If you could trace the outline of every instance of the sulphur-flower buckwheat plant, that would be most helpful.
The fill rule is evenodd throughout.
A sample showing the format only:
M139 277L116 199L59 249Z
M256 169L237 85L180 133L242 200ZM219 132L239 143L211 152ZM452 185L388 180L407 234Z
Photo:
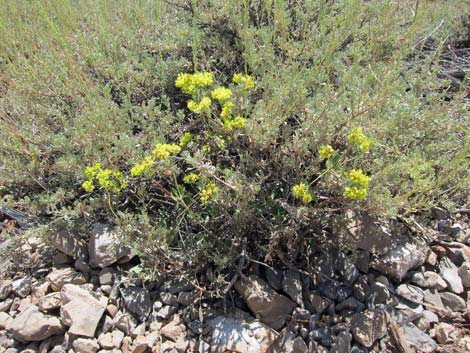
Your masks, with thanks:
M302 203L306 204L310 203L313 199L313 197L309 191L309 188L307 183L299 183L301 184L294 185L292 189L294 197L301 199Z
M175 144L157 144L154 150L153 149L153 154L157 159L161 160L165 160L169 158L172 155L178 154L181 150L181 147Z
M204 112L210 112L211 100L209 97L203 97L199 103L197 103L192 100L188 101L187 106L189 110L193 112L198 114L202 114Z
M205 188L200 191L200 196L202 204L205 204L213 198L218 191L219 190L215 183L211 182L209 182L205 187Z
M211 92L211 95L212 99L219 101L221 103L231 98L232 94L232 92L230 89L223 87L218 87Z
M82 183L82 188L87 192L91 192L95 189L94 180L96 179L100 188L113 193L118 193L128 185L124 180L124 176L119 170L103 169L100 163L96 163L95 165L87 167L85 170L85 174L88 179Z
M232 81L236 84L243 84L243 87L247 90L249 90L254 89L255 85L253 78L249 75L244 75L240 73L238 73L234 75Z
M140 176L148 173L151 168L154 164L154 160L151 156L147 156L142 162L137 164L131 168L131 176L136 177L136 176Z
M319 154L320 158L324 159L328 159L332 157L335 151L330 145L322 145L319 150Z
M352 185L345 188L344 196L351 199L365 199L367 195L367 190L369 185L370 177L364 174L361 169L354 169L348 172L345 172L345 176Z
M183 182L187 184L191 184L195 183L199 180L199 176L197 174L193 173L189 173L183 178Z
M348 136L348 140L352 142L360 151L365 152L369 151L371 143L370 139L364 135L362 128L358 127L354 127L350 132Z
M180 140L179 145L181 148L185 148L190 142L194 140L194 136L191 133L187 132L185 133L184 133Z
M193 94L197 87L208 87L212 85L213 81L213 74L208 72L204 73L199 72L194 74L182 73L178 74L178 76L175 82L175 86L181 89L184 93L189 94Z

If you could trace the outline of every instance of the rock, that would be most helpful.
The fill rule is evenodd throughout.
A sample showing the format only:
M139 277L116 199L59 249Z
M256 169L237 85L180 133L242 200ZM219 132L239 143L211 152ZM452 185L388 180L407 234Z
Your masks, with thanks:
M444 309L444 305L443 304L440 296L437 290L433 289L428 289L424 291L424 301L425 305L432 304L430 305L435 306Z
M449 289L453 292L457 294L462 293L464 289L462 283L462 281L459 275L457 266L447 257L443 257L439 263L439 267L440 273L442 277L447 283L449 285Z
M81 259L77 259L74 263L74 268L79 271L83 273L89 273L91 270L90 266L89 266L85 260Z
M103 334L98 337L98 342L99 346L103 349L110 350L114 348L113 339L113 334L110 332Z
M442 292L444 293L439 293L441 299L444 306L449 308L450 310L455 311L462 312L467 310L465 300L462 298L452 293L448 292Z
M7 330L11 332L14 338L22 342L40 341L54 335L58 335L64 333L64 328L58 318L46 315L40 312L36 306L31 305L12 320L8 322Z
M118 329L122 331L127 335L129 335L133 332L137 325L137 323L133 316L127 313L118 313L114 319L113 322L114 326Z
M284 337L280 338L270 347L269 352L271 353L275 352L292 353L308 353L309 351L307 346L304 340L300 337L296 337L293 332L287 332ZM256 352L258 351L252 350L248 352ZM259 352L266 352L266 350L263 350ZM239 352L245 352L244 350Z
M422 353L432 353L436 351L438 347L436 343L431 337L420 330L412 323L404 323L400 328L402 329L405 339L411 347Z
M359 312L362 311L365 307L365 305L354 298L350 297L335 306L335 308L336 312L340 312L344 310L351 310L355 312Z
M419 304L423 303L424 295L424 293L422 289L418 287L412 285L406 284L400 284L396 289L396 294L409 301Z
M5 299L9 296L13 289L11 280L0 280L0 300L4 300Z
M409 301L405 299L401 298L402 299L399 299L398 303L395 307L400 313L407 321L413 321L421 317L424 310L423 306L414 302Z
M436 325L434 329L435 329L435 335L438 342L438 343L443 344L447 344L452 343L457 339L458 335L458 331L454 326L447 323L441 323L437 325Z
M1 302L0 303L0 312L5 312L9 311L13 303L13 299L7 299Z
M470 248L460 243L456 242L454 242L446 244L447 255L453 263L457 266L461 266L464 262L469 261L470 261Z
M4 312L0 312L0 330L4 330L8 325L8 324L11 319L11 318L8 314Z
M434 272L430 271L424 272L417 272L413 273L411 277L410 282L419 286L423 288L433 288L438 290L442 290L447 288L447 284L440 275Z
M131 254L130 248L121 245L121 236L117 228L114 228L108 225L102 224L96 224L91 231L88 247L90 266L104 268Z
M44 279L32 284L31 295L33 301L37 301L41 297L45 296L50 286L50 282Z
M278 271L270 267L266 267L266 279L269 285L274 289L278 291L280 291L282 288L283 275L281 271Z
M336 301L340 302L345 300L352 295L353 291L351 287L341 285L336 288Z
M267 326L260 322L249 322L227 317L219 316L209 321L208 325L211 327L212 331L210 342L212 353L223 353L227 351L243 352L248 353L266 353L278 336L277 333Z
M380 282L376 281L370 288L369 298L369 302L373 304L379 304L386 303L390 298L390 292L386 285Z
M465 288L470 288L470 262L464 262L460 268L459 267L458 273L461 279L462 283Z
M100 347L99 346L96 340L96 339L77 338L72 344L75 351L75 352L80 353L96 353Z
M107 267L101 270L99 274L99 279L100 285L112 285L114 282L118 273L115 269Z
M353 316L351 322L351 331L353 336L356 341L366 347L371 347L375 341L385 336L387 332L387 322L385 312L380 310L367 310L362 313L358 313Z
M186 336L187 332L186 328L183 323L176 319L166 325L162 327L160 332L162 336L175 342L180 338Z
M436 253L432 251L430 251L427 257L425 263L431 266L435 266L438 262L438 257Z
M173 294L177 294L180 292L190 291L195 289L194 285L192 284L187 280L183 278L179 279L175 279L165 282L165 283L162 288L162 291L167 291Z
M163 303L167 305L176 306L178 306L178 297L174 294L172 294L168 292L161 292L160 294L160 298ZM183 293L188 293L186 292L181 292L180 295Z
M131 352L134 353L144 353L149 347L149 342L147 338L147 337L139 335L135 338L133 343Z
M112 333L112 340L114 348L119 349L121 346L124 339L124 334L122 331L118 330L114 330Z
M163 319L161 320L166 320L170 318L178 309L177 307L167 305L160 308L155 314L156 318Z
M356 253L355 265L357 269L363 273L367 273L369 272L369 268L370 254L368 251L361 250L357 250Z
M395 281L400 281L404 278L408 271L423 264L427 256L428 249L425 243L415 241L417 242L410 242L403 244L397 246L384 255L377 259L371 261L371 267L376 270L385 275L387 275Z
M235 288L245 301L252 312L263 322L276 330L282 327L293 310L296 306L296 304L286 297L277 293L268 286L266 282L254 275L249 275L251 276L243 277L235 283Z
M73 257L67 255L61 252L57 252L57 253L53 255L52 262L53 265L66 265L71 264L74 262Z
M190 292L180 292L178 295L178 303L184 306L187 306L191 304L196 300L198 296L198 292L196 291L192 291Z
M125 288L120 288L120 292L123 299L126 307L129 311L137 316L140 321L146 321L147 318L152 310L152 304L150 296L148 290L140 287L132 286Z
M364 302L370 290L370 287L368 281L367 276L363 275L357 279L353 286L353 294L354 298L361 302Z
M309 293L307 306L309 310L316 313L321 314L329 307L332 302L332 301L312 292L313 293Z
M26 277L13 281L12 284L12 290L15 295L21 298L24 298L30 294L31 290L31 279L30 277Z
M309 335L311 340L318 341L321 345L330 347L333 343L334 336L330 328L328 327L320 327L311 331Z
M352 263L346 258L345 258L341 260L343 261L339 261L338 269L337 270L339 275L342 282L351 287L360 275L360 273L356 266Z
M440 322L439 321L439 319L437 315L433 312L429 310L424 310L422 313L421 317L420 317L414 321L414 323L420 330L425 331L429 330L431 328L432 324Z
M304 303L303 304L302 289L302 284L299 271L289 270L285 272L282 282L282 288L285 293L295 302L300 306L303 307Z
M62 303L62 297L60 292L54 292L40 298L39 299L37 304L40 311L46 311L56 309L60 307Z
M335 337L334 342L329 352L332 353L350 353L351 351L351 343L352 337L350 333L345 331L342 331Z
M60 311L62 321L65 325L70 326L69 333L71 334L89 337L94 337L97 326L106 308L107 302L107 298L96 295L78 286L71 284L65 284L61 291L61 295L63 304Z
M71 230L63 229L56 233L50 234L48 239L53 246L62 252L70 256L75 259L79 258L84 259L88 257L87 250L86 241L82 237L76 234Z
M106 308L107 313L113 318L116 316L119 310L117 306L113 304L109 304Z
M66 268L57 269L47 275L46 279L50 282L51 288L55 291L60 291L65 284L81 285L86 283L86 279L83 274L75 271L69 267L64 267Z

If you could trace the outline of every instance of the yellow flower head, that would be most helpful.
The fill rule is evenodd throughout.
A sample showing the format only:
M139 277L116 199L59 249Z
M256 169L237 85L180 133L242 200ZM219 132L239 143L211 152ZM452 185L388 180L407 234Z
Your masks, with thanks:
M222 107L221 113L221 117L223 121L229 120L231 116L231 114L233 107L233 103L231 102L226 102Z
M142 162L137 164L133 167L131 169L131 176L135 177L138 176L148 173L148 172L154 164L154 161L151 156L147 156Z
M236 128L240 129L244 127L246 123L246 119L240 116L236 116L233 120L226 120L224 123L224 127L227 131L231 131L235 128Z
M357 199L355 200L365 199L367 195L367 189L363 188L359 188L355 186L350 186L352 187L346 187L344 192L344 196L351 199Z
M212 100L208 97L203 97L199 103L197 103L192 100L188 101L188 102L187 106L189 110L198 114L202 114L201 113L210 111L211 101Z
M204 205L206 203L213 198L218 191L219 190L217 186L213 182L209 182L205 187L205 188L201 190L200 195L201 201Z
M292 191L293 189L293 193L294 197L301 199L304 204L306 204L310 203L313 199L313 197L309 191L309 187L308 187L307 183L299 183L301 184L294 185Z
M85 172L85 174L88 179L88 180L92 180L102 168L101 164L99 163L94 164L96 165L86 167Z
M156 158L160 160L164 160L168 159L171 155L177 154L181 151L181 147L175 144L157 144L154 150L153 149L153 154Z
M181 89L184 93L189 94L194 94L196 87L207 87L212 85L213 81L213 74L208 72L203 73L199 72L193 74L183 73L179 73L177 78L175 82L175 86Z
M211 92L211 97L216 100L220 102L223 102L231 98L232 94L232 92L230 89L222 87L218 87Z
M191 133L187 132L181 137L179 144L179 145L181 148L185 148L194 138L194 137Z
M237 84L244 84L244 88L247 90L249 90L254 89L255 85L253 78L249 75L244 75L240 73L238 73L234 75L232 81Z
M362 129L363 128L357 127L351 130L348 136L349 141L353 142L358 149L364 152L365 152L369 151L371 143L370 139L365 136Z
M360 169L353 169L350 171L345 173L345 175L348 179L351 182L358 185L363 188L367 189L369 184L370 178L370 177L363 173L364 172Z
M82 188L87 192L92 192L94 189L94 185L92 180L87 180L82 183Z
M199 180L199 176L197 174L193 173L189 173L183 178L183 182L187 184L191 184L195 183Z
M330 145L322 145L319 150L319 156L323 159L328 159L332 157L335 151L334 150Z

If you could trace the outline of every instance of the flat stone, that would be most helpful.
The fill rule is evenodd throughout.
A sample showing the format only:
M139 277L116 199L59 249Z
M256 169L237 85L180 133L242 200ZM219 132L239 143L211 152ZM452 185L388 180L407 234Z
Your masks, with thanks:
M258 318L263 322L276 330L282 327L296 306L296 304L288 298L277 293L267 285L268 284L255 275L251 275L240 279L235 284L235 288L245 301L250 309L254 314Z
M48 239L55 248L68 255L75 259L82 258L82 259L87 258L87 245L85 239L78 234L71 230L63 229L49 235Z
M463 292L464 290L461 279L459 275L457 266L447 257L443 257L440 262L439 265L440 274L449 286L449 288L453 293L459 294Z
M174 294L167 292L161 292L160 294L160 298L163 303L167 305L176 306L178 306L178 296ZM184 293L188 293L186 292L182 292L178 294Z
M8 314L4 312L0 312L0 330L4 330L8 325L9 321L12 319Z
M227 351L231 351L249 353L267 353L269 349L278 336L276 332L267 326L260 322L249 322L228 317L219 316L209 321L208 325L211 327L212 331L210 343L212 353L223 353Z
M447 292L441 292L443 293L439 293L441 299L444 306L449 308L450 310L458 312L462 312L467 310L466 304L464 299L457 295L453 293Z
M11 280L0 280L0 300L4 300L5 299L9 296L13 289Z
M96 353L100 347L99 346L96 340L97 339L95 339L76 338L73 342L73 347L76 353Z
M409 301L405 299L401 298L400 300L399 298L398 304L394 306L407 321L413 321L421 317L424 310L423 306L414 302Z
M448 344L452 343L457 339L458 335L458 331L453 325L446 323L440 323L434 327L435 331L435 335L438 342L438 343L443 344Z
M369 295L369 299L370 303L375 304L379 304L386 303L390 298L390 292L387 286L384 284L380 282L377 281L371 285Z
M410 282L419 286L422 288L433 288L438 290L442 290L447 288L447 284L442 277L438 274L434 272L430 271L424 272L417 272L413 273L411 277Z
M65 325L70 326L69 331L70 334L89 337L94 337L97 326L106 308L107 302L106 298L90 292L78 286L71 284L65 284L61 291L62 300L63 304L60 311L62 321Z
M358 313L353 316L351 322L351 331L353 336L356 341L366 347L370 347L379 339L385 336L387 332L387 322L385 312L380 310L367 310L362 313Z
M414 324L410 323L404 323L401 327L405 338L407 342L411 347L420 352L425 353L432 353L436 351L438 347L437 343L428 335L417 328Z
M191 291L189 292L182 292L178 293L178 303L184 306L187 306L191 304L196 300L198 296L198 292L196 291Z
M321 314L331 305L332 301L319 295L315 293L311 292L308 296L308 304L307 306L309 310L316 313Z
M297 338L293 332L287 332L281 339L281 337L270 347L269 352L297 353L308 353L309 351L307 346L305 342L302 338L297 336ZM249 351L254 353L255 351ZM267 352L263 350L262 352Z
M23 277L25 278L18 279L12 282L12 290L15 295L21 298L24 298L30 294L31 290L31 278L29 277Z
M113 334L110 332L106 332L108 333L103 334L98 337L98 343L101 348L109 350L114 348L113 339Z
M114 282L117 275L117 271L116 270L112 268L106 267L101 270L99 274L99 279L100 285L112 285Z
M40 311L46 311L56 309L60 307L62 303L62 297L60 292L54 292L40 298L39 299L37 304Z
M129 335L133 332L137 325L137 323L133 316L127 313L118 313L114 319L113 320L113 326L122 331L127 335Z
M280 291L282 288L283 273L272 268L266 268L266 278L269 285L274 289L278 291Z
M175 342L180 338L186 336L187 332L186 328L183 323L178 320L174 320L162 327L160 332L162 336Z
M394 248L384 255L377 259L371 261L371 267L383 274L388 276L392 279L399 282L405 277L408 271L423 264L427 256L428 249L425 243L415 241L401 244Z
M119 260L131 254L131 249L121 244L121 238L118 228L103 224L97 224L92 228L88 245L89 261L91 266L103 268L113 264Z
M86 283L86 278L82 273L78 272L73 269L69 267L64 267L66 268L57 269L47 275L46 279L50 282L51 288L55 291L60 291L65 284L81 285Z
M466 262L462 264L458 271L459 276L460 276L462 283L465 288L470 288L470 262Z
M61 334L65 332L64 328L58 318L41 313L36 306L31 305L12 320L8 322L7 330L11 332L15 339L22 342L41 341L51 336Z
M342 331L335 337L334 342L330 349L329 353L350 353L351 351L351 344L352 336L349 332L343 331Z
M5 312L9 311L13 303L13 299L7 299L5 300L0 302L0 312Z
M151 300L150 295L147 289L135 286L130 286L132 287L120 288L120 292L123 299L126 307L130 312L135 314L139 319L141 321L146 321L147 318L152 310L152 304Z
M424 293L422 289L416 286L411 285L407 284L400 284L396 289L396 294L412 302L419 304L423 303L424 295Z
M282 288L285 293L295 302L300 306L303 307L304 303L303 304L302 289L302 282L300 277L300 273L297 271L289 270L285 272L282 283Z

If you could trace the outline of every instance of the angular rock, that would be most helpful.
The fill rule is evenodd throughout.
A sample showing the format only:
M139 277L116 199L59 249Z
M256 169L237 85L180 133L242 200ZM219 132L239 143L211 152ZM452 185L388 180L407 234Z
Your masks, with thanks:
M118 313L114 319L113 318L113 323L116 328L122 331L127 335L129 335L133 332L137 325L137 323L133 316L127 313Z
M296 337L293 332L287 332L283 337L278 339L269 349L269 353L279 352L288 353L308 353L309 351L307 346L304 340L300 337ZM256 351L249 351L254 353ZM265 352L264 350L261 352Z
M75 271L69 267L64 267L66 268L57 269L47 275L46 279L50 282L51 288L55 291L60 291L65 284L81 285L86 283L86 279L83 274Z
M407 284L400 284L396 289L396 294L409 301L419 304L423 303L424 295L424 293L422 289L416 286L411 285Z
M60 307L62 303L62 297L60 292L54 292L40 298L39 299L37 304L40 311L46 311L56 309Z
M78 286L71 284L65 284L61 291L61 295L63 304L60 311L62 321L65 325L70 326L69 331L70 334L89 337L94 337L97 326L106 308L107 303L107 299L90 292Z
M17 296L21 298L24 298L30 294L31 290L31 279L30 277L26 277L13 281L12 283L12 287L13 293Z
M443 257L439 263L439 267L440 273L442 277L447 283L449 285L449 289L453 292L457 294L462 293L464 289L462 283L462 281L459 275L457 266L447 257Z
M337 271L343 283L347 285L352 286L356 280L360 275L359 271L355 265L348 260L348 258L342 258L338 265Z
M284 275L282 282L282 288L285 293L295 302L300 306L303 307L304 303L303 304L302 289L302 284L299 271L288 270Z
M293 310L296 306L296 304L286 297L277 293L268 286L266 282L254 275L252 275L239 279L235 284L235 288L245 301L252 312L263 322L276 330L282 327Z
M439 293L441 299L444 306L449 308L450 310L455 311L462 312L467 310L465 300L455 294L448 292L442 292L444 293Z
M385 336L387 332L387 324L386 315L384 311L378 310L367 310L362 313L358 313L353 316L351 322L351 331L353 336L356 341L366 347L371 347L375 341Z
M433 288L438 290L442 290L446 288L447 284L440 275L434 272L430 271L424 272L415 272L411 277L410 282L419 286L422 288Z
M113 334L110 332L103 334L98 337L98 342L99 346L103 349L110 350L114 348L113 339Z
M184 306L187 306L191 304L196 300L198 296L198 292L196 291L191 291L189 292L180 292L178 295L178 303Z
M8 322L7 330L11 332L14 338L22 342L41 341L51 336L61 334L65 332L64 328L58 318L46 315L40 312L36 306L31 305L16 317L12 320Z
M99 346L96 340L96 339L77 338L72 344L75 351L75 352L80 353L96 353L100 347Z
M447 323L441 323L437 325L436 325L434 329L435 329L435 335L438 342L438 343L443 344L448 344L452 343L457 339L458 335L458 331L454 326Z
M183 293L189 293L187 292L182 292L177 296L174 294L167 292L161 292L160 294L160 298L163 303L167 305L176 306L178 306L178 300L179 296Z
M149 342L147 338L147 337L139 335L134 340L132 347L132 353L144 353L149 347Z
M186 328L183 323L176 319L166 325L162 327L160 332L162 336L175 342L180 338L186 336L187 332Z
M112 268L106 267L101 270L99 274L99 281L101 286L106 285L112 285L114 282L117 275L117 271L116 270Z
M278 271L272 268L266 268L266 278L269 285L274 289L278 291L282 290L282 285L283 275L281 271Z
M4 330L8 325L9 321L11 321L11 317L6 313L4 312L0 312L0 330Z
M108 225L102 224L96 224L91 231L88 247L90 266L104 268L131 254L130 248L121 245L121 236L119 233L118 229Z
M350 353L351 351L351 343L352 337L350 333L345 331L342 331L335 337L334 342L329 352L332 353Z
M380 258L371 261L371 267L376 270L385 275L387 275L395 281L400 281L404 278L408 271L423 264L426 258L428 250L426 244L417 241L398 245Z
M10 280L0 280L0 300L4 300L5 299L9 296L13 289L12 286L12 281Z
M373 304L379 304L386 303L390 298L390 292L387 286L384 284L380 282L376 281L370 288L369 298L369 302Z
M400 313L407 321L413 321L421 317L424 310L423 306L414 302L412 302L402 298L400 298L397 305L395 307Z
M427 353L432 353L436 351L438 347L436 343L431 337L420 330L412 323L404 323L401 327L405 338L409 345L413 348L420 352Z
M460 268L459 267L458 273L461 279L462 283L465 288L470 288L470 262L464 262Z
M63 229L54 234L50 234L49 238L48 238L52 245L63 253L70 256L75 259L84 259L88 257L87 250L87 245L85 240L77 234L75 234L70 230Z
M212 353L223 353L227 351L243 352L248 353L266 353L278 336L276 332L262 323L258 322L249 322L227 317L219 316L209 321L208 325L211 327L212 331L210 343Z
M126 307L129 311L137 316L140 321L146 321L147 318L152 310L152 304L151 300L150 295L147 289L134 286L124 288L120 288L120 292L123 299Z

